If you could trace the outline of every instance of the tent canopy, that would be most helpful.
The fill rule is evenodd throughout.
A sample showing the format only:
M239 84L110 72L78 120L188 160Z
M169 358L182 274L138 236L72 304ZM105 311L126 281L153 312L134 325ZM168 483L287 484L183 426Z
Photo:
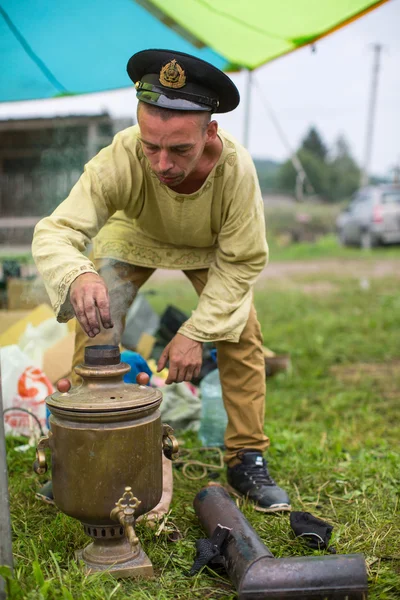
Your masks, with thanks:
M3 0L0 5L0 51L2 66L0 70L0 102L16 101L54 97L58 95L88 93L132 86L125 69L128 58L134 53L145 48L170 48L193 54L224 70L243 67L253 69L275 58L313 41L387 0L253 0L104 0L17 0Z
M358 0L168 0L137 0L157 17L172 26L181 27L179 31L186 30L196 38L226 58L232 66L244 67L250 70L307 44L312 43L336 29L350 22L386 1Z

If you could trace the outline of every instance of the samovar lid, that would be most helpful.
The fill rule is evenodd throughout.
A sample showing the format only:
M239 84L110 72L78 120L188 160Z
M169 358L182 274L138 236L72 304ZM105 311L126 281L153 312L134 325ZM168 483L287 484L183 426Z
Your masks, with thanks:
M120 361L120 354L118 346L90 346L85 348L85 362L75 368L76 373L84 379L82 385L71 388L68 392L56 392L45 399L49 408L77 412L103 413L145 408L154 405L155 409L159 405L162 399L162 395L160 391L152 387L135 384L124 383L122 378L130 369L129 365Z

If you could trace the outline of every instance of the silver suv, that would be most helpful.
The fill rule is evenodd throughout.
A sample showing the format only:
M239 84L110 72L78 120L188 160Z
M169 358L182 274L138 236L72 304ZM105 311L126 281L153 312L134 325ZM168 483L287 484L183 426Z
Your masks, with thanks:
M349 206L338 217L336 223L337 232L340 242L344 245L356 245L367 249L380 244L389 244L400 243L400 185L380 185L363 188L355 193Z

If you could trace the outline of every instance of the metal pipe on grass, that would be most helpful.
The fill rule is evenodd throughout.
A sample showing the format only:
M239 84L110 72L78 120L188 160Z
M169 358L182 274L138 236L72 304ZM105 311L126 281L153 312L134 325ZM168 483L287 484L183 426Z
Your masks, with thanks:
M211 485L200 490L194 501L195 512L210 538L218 525L232 529L221 550L225 568L238 593L238 600L365 600L367 596L367 574L363 554L315 556L286 558L276 559L264 544L250 524L222 486L218 485Z

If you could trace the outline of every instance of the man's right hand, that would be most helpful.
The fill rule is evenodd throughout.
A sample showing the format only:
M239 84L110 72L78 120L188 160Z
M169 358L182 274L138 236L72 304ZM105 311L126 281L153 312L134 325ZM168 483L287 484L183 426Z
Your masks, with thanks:
M90 337L94 337L100 332L101 323L106 329L114 327L111 319L109 295L106 284L102 278L97 274L88 272L78 276L71 285L70 290L70 299L77 318L85 333ZM99 322L99 315L101 322Z

